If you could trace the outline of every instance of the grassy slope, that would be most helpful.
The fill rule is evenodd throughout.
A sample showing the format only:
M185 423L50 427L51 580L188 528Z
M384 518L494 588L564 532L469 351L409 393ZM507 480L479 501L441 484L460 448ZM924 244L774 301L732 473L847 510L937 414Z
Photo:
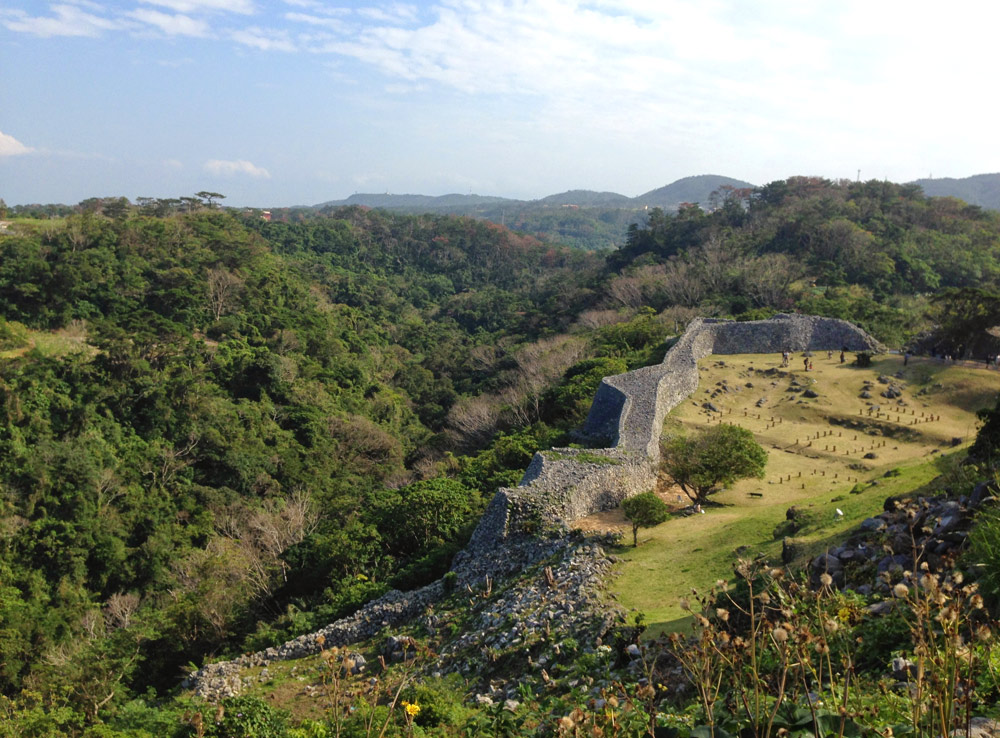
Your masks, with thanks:
M0 359L9 359L21 356L33 350L37 350L46 356L62 356L80 351L94 352L93 347L86 343L86 330L82 323L54 331L39 331L27 330L28 344L18 348L6 350L0 350Z
M975 411L992 404L1000 385L1000 373L919 359L903 369L901 356L878 357L869 370L840 364L836 354L829 360L824 352L814 357L814 372L805 372L798 356L789 369L780 370L778 356L711 357L702 362L699 389L667 418L668 432L690 432L720 418L700 406L709 400L722 411L723 422L735 422L753 431L770 456L764 480L744 480L712 498L723 506L706 508L706 515L673 518L655 529L641 531L639 549L623 548L625 562L614 588L623 605L645 612L653 633L684 627L685 620L677 602L693 588L707 588L715 579L730 578L735 549L742 546L778 559L782 542L772 534L791 505L805 507L814 524L796 536L810 554L834 543L865 518L880 511L886 497L921 488L941 473L943 453L959 438L962 447L973 439L976 429ZM879 374L891 375L903 371L905 410L878 394L886 387L875 380ZM858 397L865 380L873 381L872 402L895 409L887 417L867 416L867 401ZM793 379L813 387L820 396L811 400L786 390ZM710 395L723 380L740 391ZM624 519L606 515L605 522L624 525ZM761 409L754 405L761 396L769 398ZM883 477L889 469L899 469L899 476ZM768 377L759 373L770 368L780 372ZM874 451L876 459L863 459L864 454ZM858 483L864 492L850 494ZM858 428L835 424L854 423Z

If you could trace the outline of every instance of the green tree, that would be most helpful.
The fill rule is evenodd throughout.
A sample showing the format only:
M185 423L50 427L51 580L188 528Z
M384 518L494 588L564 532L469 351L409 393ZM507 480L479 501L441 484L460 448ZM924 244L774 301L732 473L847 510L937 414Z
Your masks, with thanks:
M217 205L216 201L218 200L225 199L225 196L219 193L208 191L202 191L195 193L195 197L204 200L208 208L215 208Z
M669 511L665 503L654 492L648 491L622 501L622 509L626 517L632 522L633 546L637 548L637 532L640 527L653 527L666 521L669 515Z
M666 471L694 502L702 502L711 494L739 479L753 477L762 478L767 460L767 453L755 439L750 431L734 425L725 424L716 426L692 439L680 437L671 440L663 446L663 463Z

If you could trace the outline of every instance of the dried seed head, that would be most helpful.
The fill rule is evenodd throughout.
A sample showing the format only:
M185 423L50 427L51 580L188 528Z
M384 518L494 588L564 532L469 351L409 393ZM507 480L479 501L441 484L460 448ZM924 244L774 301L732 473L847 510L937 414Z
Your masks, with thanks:
M785 643L788 639L788 631L784 628L779 626L775 628L772 632L772 636L776 642L781 643Z
M829 573L824 572L820 577L820 582L822 586L826 587L830 587L833 583L833 579Z
M690 611L690 604L688 598L681 598L679 605L682 610L686 611Z
M716 614L719 619L723 621L728 621L729 617L729 612L724 608L716 608Z
M895 585L893 589L893 594L899 598L903 598L907 596L909 591L908 587L904 584L900 582Z

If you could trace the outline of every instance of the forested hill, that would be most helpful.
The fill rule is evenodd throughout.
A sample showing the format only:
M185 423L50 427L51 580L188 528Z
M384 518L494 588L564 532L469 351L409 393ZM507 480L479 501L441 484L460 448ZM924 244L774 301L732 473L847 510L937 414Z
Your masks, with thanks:
M481 459L470 455L503 431L522 428L542 417L542 392L585 352L582 339L537 340L564 333L584 307L594 302L601 261L585 253L540 244L489 223L464 218L391 216L351 208L307 224L269 223L210 209L158 218L132 210L81 214L55 221L19 221L0 241L0 695L14 696L28 686L84 715L105 714L132 690L176 685L182 665L222 649L267 644L342 614L392 585L410 587L441 574L493 488L512 481L550 432L543 425ZM586 397L602 376L627 366L618 359L576 372ZM549 421L569 420L575 409L565 402Z
M994 210L1000 211L1000 173L976 175L964 178L930 178L917 180L913 183L919 185L928 196L945 197L954 197L975 205Z
M626 247L606 257L543 242L492 223L465 217L393 214L356 207L297 213L224 211L198 198L130 203L122 198L87 200L65 217L30 217L15 207L0 238L0 715L52 726L51 734L79 734L88 723L125 719L138 703L175 687L187 663L266 647L323 625L391 587L411 589L443 574L497 486L516 483L535 450L569 442L602 377L661 360L669 336L695 315L753 318L789 309L851 319L894 346L939 323L931 343L956 355L985 353L1000 318L1000 216L950 199L926 198L917 187L795 178L751 191L720 189L717 209L650 210L646 224L631 229Z
M951 198L927 198L917 186L876 181L835 183L818 178L799 177L775 182L752 191L726 190L718 208L709 214L697 207L684 208L676 215L652 210L645 225L630 227L627 246L607 258L613 277L608 291L626 303L663 308L685 306L702 313L749 315L777 308L844 318L858 323L892 345L900 345L932 321L941 321L949 330L938 337L940 350L950 353L984 355L996 341L985 329L1000 322L987 306L1000 285L1000 215Z
M753 189L753 184L720 175L699 175L687 177L635 197L629 197L617 193L574 190L529 201L505 198L452 194L434 197L421 195L356 194L344 200L326 202L314 207L321 211L346 206L363 206L405 213L430 213L472 216L489 220L547 240L593 250L615 249L623 245L627 225L642 221L648 208L659 207L669 212L675 212L684 204L698 204L707 209L715 206L720 193L727 189Z

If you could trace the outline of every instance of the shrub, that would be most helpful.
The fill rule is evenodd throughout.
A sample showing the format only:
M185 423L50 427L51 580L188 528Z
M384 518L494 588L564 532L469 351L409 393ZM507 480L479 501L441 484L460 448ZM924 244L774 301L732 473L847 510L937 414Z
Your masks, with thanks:
M993 508L982 510L976 517L975 524L968 537L968 547L962 561L964 567L978 582L980 591L993 611L1000 603L1000 510Z
M259 698L252 696L240 696L225 699L221 702L224 710L222 719L215 727L214 735L220 738L281 738L286 735L287 729L284 713L275 709Z
M0 350L8 350L20 348L29 345L28 333L25 326L17 322L9 322L0 317Z

